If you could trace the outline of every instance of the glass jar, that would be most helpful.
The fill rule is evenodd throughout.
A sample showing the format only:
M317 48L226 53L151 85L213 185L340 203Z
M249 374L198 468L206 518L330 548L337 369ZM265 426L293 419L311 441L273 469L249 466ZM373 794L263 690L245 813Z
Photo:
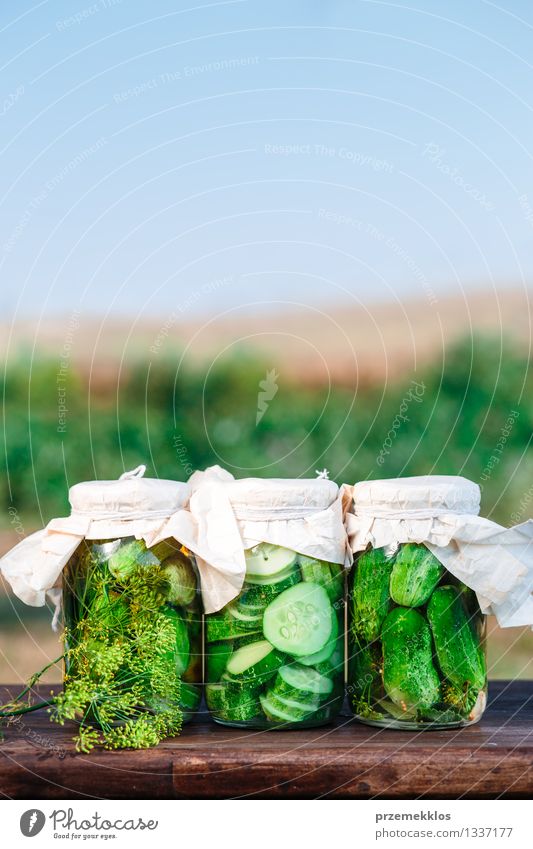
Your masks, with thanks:
M475 593L447 571L424 544L401 544L395 553L389 555L384 548L369 548L357 557L350 580L349 599L349 648L348 697L356 718L368 724L406 729L465 727L479 720L486 704L487 678L485 651L485 616L481 613Z
M343 566L306 556L284 547L263 542L245 551L246 571L244 584L238 596L217 613L206 615L206 653L207 667L206 702L213 718L223 725L263 729L278 728L302 728L326 724L339 713L344 699L345 607L344 593L345 579Z
M103 672L101 657L106 657L105 663L113 662L113 652L123 652L121 670L114 678L121 694L129 690L141 694L144 709L156 714L165 708L165 686L154 685L158 657L171 659L181 680L179 700L184 722L189 720L198 708L201 698L202 664L202 620L197 569L194 558L190 552L173 539L168 539L148 549L143 541L133 537L111 540L83 540L63 570L63 597L67 665L65 671L65 684L83 670L85 680L93 665L95 684ZM95 703L91 720L100 725L105 721L101 706ZM171 641L158 649L153 648L160 630ZM80 652L75 649L79 643L86 647Z

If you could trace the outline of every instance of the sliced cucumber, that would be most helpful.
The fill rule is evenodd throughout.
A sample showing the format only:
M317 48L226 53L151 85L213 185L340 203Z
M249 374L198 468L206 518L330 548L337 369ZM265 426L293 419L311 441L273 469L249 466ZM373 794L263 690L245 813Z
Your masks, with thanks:
M206 688L206 701L209 709L216 717L229 722L245 722L255 718L261 712L261 708L257 692L249 691L236 692L224 683L208 684Z
M249 644L235 651L228 662L226 672L228 679L232 681L241 681L253 684L261 684L273 676L285 661L285 656L278 652L268 641L264 640Z
M262 576L246 575L244 587L251 587L258 586L262 588L272 588L271 592L276 593L281 591L277 586L287 581L287 586L285 588L301 581L301 574L295 563L292 565L276 574L269 576Z
M311 655L323 649L330 639L333 627L332 621L332 608L326 590L318 584L302 582L281 593L266 608L263 619L263 631L266 639L279 650L297 657Z
M332 693L334 686L330 678L322 675L312 668L297 663L281 667L277 674L273 689L276 695L292 699L296 701L312 701L317 695L324 700Z
M342 634L338 639L333 653L329 659L315 664L314 667L319 673L328 677L332 677L336 679L334 683L336 686L340 680L341 686L344 681L344 665L345 659L344 640Z
M295 552L285 548L267 543L262 543L249 550L245 551L246 567L247 578L253 577L262 579L265 578L269 579L284 571L294 563L297 556Z
M255 613L251 613L246 612L237 604L231 604L226 607L227 613L242 623L242 630L256 630L261 628L262 618L263 614L261 609Z
M291 716L293 721L300 721L310 716L318 710L321 704L320 697L316 696L312 701L308 702L298 701L282 696L278 696L273 689L269 689L265 694L269 705L286 714Z
M308 582L316 583L324 587L331 601L335 602L344 597L344 583L345 577L344 568L340 565L316 559L311 557L300 555L298 560L300 567L303 581Z
M332 607L331 615L332 621L332 629L330 638L324 647L319 651L313 654L301 657L299 657L299 662L307 666L314 666L328 660L333 654L337 645L339 630L339 626L337 616Z
M215 683L219 681L226 669L227 664L233 652L233 642L229 640L210 644L207 653L207 681L211 683Z
M295 722L293 714L281 708L280 708L269 699L268 695L261 695L259 699L263 712L269 720L279 723L291 723Z
M248 635L252 633L257 633L259 639L261 625L259 623L255 629L248 627L248 624L233 616L225 610L219 613L211 614L206 617L206 638L208 643L216 642L226 640L232 640L242 636L245 631Z

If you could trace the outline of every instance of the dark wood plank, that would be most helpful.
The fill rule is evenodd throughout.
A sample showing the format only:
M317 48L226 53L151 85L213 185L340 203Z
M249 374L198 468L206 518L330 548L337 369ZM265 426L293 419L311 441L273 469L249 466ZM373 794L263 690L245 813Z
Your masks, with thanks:
M489 707L481 723L466 729L443 732L395 732L364 726L343 715L334 726L304 731L258 732L224 728L211 723L205 715L186 727L180 737L170 740L151 750L76 754L72 742L73 727L58 727L50 722L45 712L31 714L6 729L4 742L0 746L0 792L7 798L422 798L531 798L533 791L533 682L496 682L491 685Z

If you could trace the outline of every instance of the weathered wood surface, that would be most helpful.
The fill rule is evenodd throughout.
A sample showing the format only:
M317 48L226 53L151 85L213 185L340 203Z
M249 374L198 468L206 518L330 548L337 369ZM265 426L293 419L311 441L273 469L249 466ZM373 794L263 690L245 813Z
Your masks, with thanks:
M151 750L76 754L71 740L73 728L55 726L43 712L26 715L17 725L6 728L4 742L0 744L0 792L4 798L384 798L531 798L533 791L533 682L494 682L491 687L489 707L481 723L465 729L443 732L395 732L366 727L343 715L334 726L303 731L258 732L227 729L211 723L205 715L184 729L182 735ZM2 688L2 702L7 698L6 688Z

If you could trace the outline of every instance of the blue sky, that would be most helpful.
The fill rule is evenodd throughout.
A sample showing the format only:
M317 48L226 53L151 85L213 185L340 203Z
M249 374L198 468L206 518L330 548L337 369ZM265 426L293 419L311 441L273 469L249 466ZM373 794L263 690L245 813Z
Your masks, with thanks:
M411 2L288 2L249 0L221 3L109 1L45 2L3 3L0 12L0 307L5 318L85 312L156 316L177 308L190 315L218 312L244 304L252 312L272 308L272 301L322 304L354 299L361 302L459 292L482 286L528 286L533 267L533 59L533 9L528 2Z

